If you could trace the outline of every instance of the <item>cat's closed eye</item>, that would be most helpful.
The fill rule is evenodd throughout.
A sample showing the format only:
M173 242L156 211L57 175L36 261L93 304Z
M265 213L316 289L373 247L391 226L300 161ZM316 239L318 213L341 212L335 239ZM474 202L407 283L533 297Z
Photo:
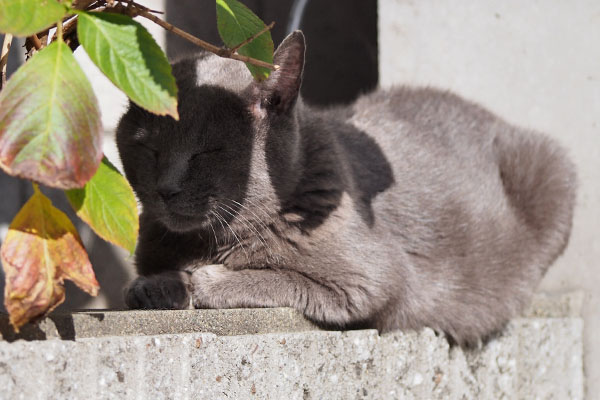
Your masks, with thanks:
M214 148L203 150L193 154L191 158L193 160L200 158L207 155L215 154L223 152L225 150L221 147L216 147L218 148Z
M139 146L143 149L144 152L150 155L155 159L159 158L158 157L158 150L150 145L142 142L138 142Z

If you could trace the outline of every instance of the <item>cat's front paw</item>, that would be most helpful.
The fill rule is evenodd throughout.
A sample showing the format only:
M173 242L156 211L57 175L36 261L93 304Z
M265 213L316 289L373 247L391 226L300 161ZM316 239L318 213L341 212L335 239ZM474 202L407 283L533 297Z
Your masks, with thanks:
M184 272L169 272L145 277L141 276L134 280L126 290L125 301L128 308L133 309L186 309L190 307L189 279L188 274Z
M222 291L227 289L222 284L227 274L231 272L221 264L202 266L194 271L191 277L191 287L192 303L194 307L199 309L208 308L227 308L227 302L222 295Z

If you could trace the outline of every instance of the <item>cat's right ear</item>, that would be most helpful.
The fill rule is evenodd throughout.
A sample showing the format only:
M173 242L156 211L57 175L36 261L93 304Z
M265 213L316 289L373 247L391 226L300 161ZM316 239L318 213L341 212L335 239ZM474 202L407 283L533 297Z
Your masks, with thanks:
M303 33L298 30L287 36L274 53L274 64L280 67L271 73L269 78L259 84L261 99L261 107L265 108L270 111L280 114L286 113L292 109L297 99L301 85L305 56L305 39Z

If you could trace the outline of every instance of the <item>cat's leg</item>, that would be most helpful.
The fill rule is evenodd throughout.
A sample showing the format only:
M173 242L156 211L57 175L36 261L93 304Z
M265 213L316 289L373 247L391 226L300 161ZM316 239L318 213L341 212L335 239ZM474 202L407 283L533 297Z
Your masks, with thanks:
M191 285L192 303L197 308L232 308L255 307L291 307L297 309L309 318L323 323L343 326L364 321L372 316L373 308L379 301L368 294L371 290L364 285L345 282L325 282L294 270L278 269L254 269L232 270L220 265L210 265L201 267L192 272L190 281Z
M128 308L133 309L185 309L191 307L190 300L190 273L182 271L170 271L147 276L141 276L134 280L126 290L125 297L125 301Z

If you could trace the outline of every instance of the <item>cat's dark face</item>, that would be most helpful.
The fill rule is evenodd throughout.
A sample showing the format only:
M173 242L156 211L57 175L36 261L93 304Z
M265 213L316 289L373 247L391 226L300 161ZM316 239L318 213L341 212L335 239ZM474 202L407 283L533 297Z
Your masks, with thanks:
M146 210L151 213L170 229L176 231L186 231L203 227L212 211L223 212L215 208L217 203L234 204L243 200L248 180L253 141L251 118L242 99L232 93L218 87L204 86L185 91L189 100L180 106L180 122L168 117L157 117L134 106L123 119L119 136L119 148L127 176Z
M132 105L121 120L117 132L117 143L126 175L143 205L144 212L150 214L170 230L178 232L201 230L222 226L236 216L245 203L264 204L272 200L271 179L284 179L289 159L285 154L287 150L282 147L276 156L265 156L266 141L272 138L271 142L293 143L289 135L293 134L289 127L293 125L293 108L299 87L301 67L295 73L298 84L288 86L294 90L281 92L286 85L277 74L261 84L254 82L241 63L231 64L233 60L226 60L235 71L219 70L222 60L209 56L181 61L172 67L177 81L179 122L170 117L157 116ZM283 67L278 74L289 80L290 73ZM304 41L301 36L301 53L303 62ZM279 58L282 66L286 60Z

